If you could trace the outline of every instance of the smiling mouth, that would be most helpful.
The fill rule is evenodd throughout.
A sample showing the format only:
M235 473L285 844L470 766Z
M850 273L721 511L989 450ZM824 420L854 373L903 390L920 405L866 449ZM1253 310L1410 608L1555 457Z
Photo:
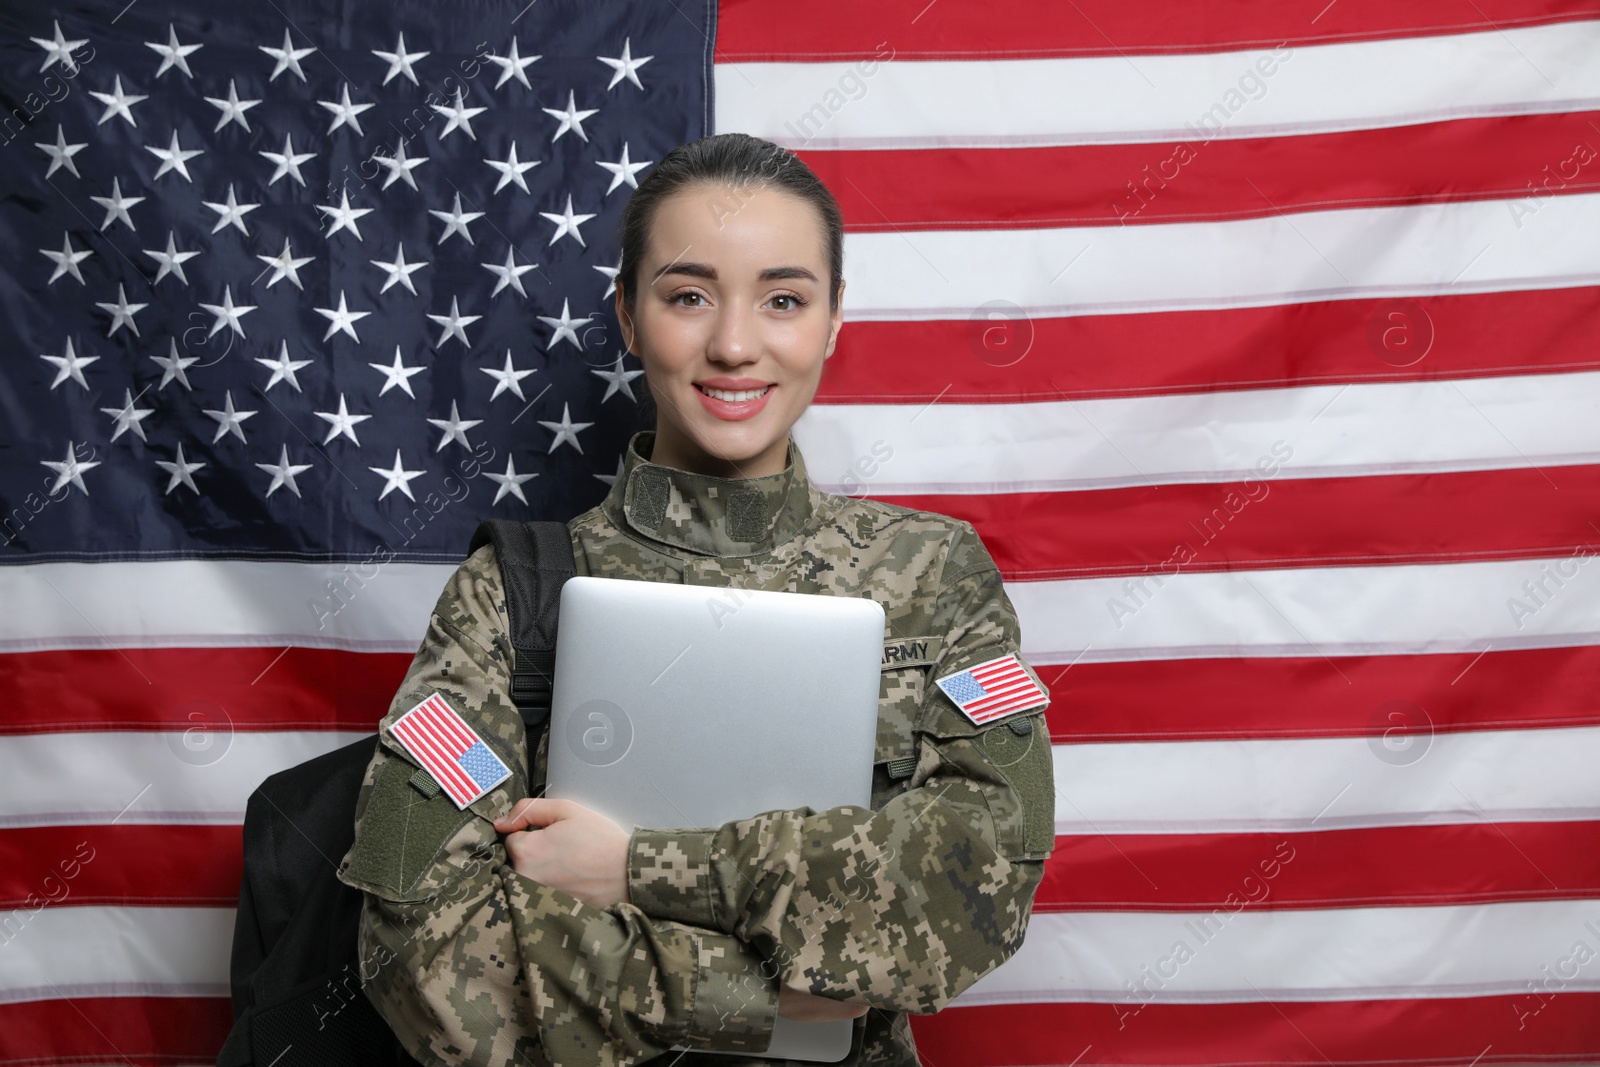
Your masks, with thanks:
M696 384L694 388L715 399L735 403L753 400L762 397L775 386L770 384L759 389L739 390L732 390L718 389Z

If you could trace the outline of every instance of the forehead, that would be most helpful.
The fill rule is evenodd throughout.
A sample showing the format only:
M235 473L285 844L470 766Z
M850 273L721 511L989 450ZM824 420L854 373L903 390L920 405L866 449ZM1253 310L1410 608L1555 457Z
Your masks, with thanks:
M794 193L767 184L740 185L694 183L661 200L652 223L646 261L659 265L675 259L724 262L733 267L745 263L756 269L775 265L807 265L823 277L827 259L825 230L820 212L809 202Z

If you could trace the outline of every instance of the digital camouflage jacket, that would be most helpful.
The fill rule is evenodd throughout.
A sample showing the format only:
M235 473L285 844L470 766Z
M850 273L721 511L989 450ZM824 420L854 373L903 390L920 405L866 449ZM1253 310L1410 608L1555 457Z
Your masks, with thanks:
M579 574L702 585L871 597L887 611L871 807L777 810L709 829L635 830L629 844L629 902L599 909L516 873L491 822L521 797L543 792L549 732L529 765L523 724L509 696L508 616L492 544L474 552L445 584L419 650L380 727L381 741L359 796L355 843L339 868L344 882L365 891L360 943L363 989L412 1055L423 1063L619 1067L660 1059L658 1067L736 1067L765 1051L776 1014L779 983L873 1006L855 1025L850 1065L918 1063L905 1013L934 1013L1012 954L1022 941L1054 834L1054 787L1043 702L976 726L932 680L1019 650L1019 625L996 566L970 524L947 516L817 491L792 440L784 472L746 480L700 476L648 462L653 432L631 440L622 472L604 502L569 523ZM442 693L513 770L513 776L462 811L424 777L388 730L395 719L434 692Z

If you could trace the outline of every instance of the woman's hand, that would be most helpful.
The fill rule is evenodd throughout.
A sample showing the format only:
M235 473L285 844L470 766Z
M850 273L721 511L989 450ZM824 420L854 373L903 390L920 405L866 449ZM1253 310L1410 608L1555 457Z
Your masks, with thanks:
M523 798L492 824L504 837L513 868L525 877L568 893L593 906L603 908L615 903L627 902L627 863L631 832L614 821L574 801L545 798Z
M781 983L777 1012L779 1016L798 1021L833 1021L843 1019L853 1019L864 1015L871 1005L846 1002L814 995Z

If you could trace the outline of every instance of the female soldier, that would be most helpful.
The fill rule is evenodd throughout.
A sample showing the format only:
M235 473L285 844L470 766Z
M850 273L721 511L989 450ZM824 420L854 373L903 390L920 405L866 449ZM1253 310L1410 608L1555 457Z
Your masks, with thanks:
M357 810L357 836L340 876L366 893L360 940L366 992L411 1053L424 1063L634 1065L678 1048L761 1054L777 1014L798 1019L856 1018L850 1064L917 1064L905 1012L933 1013L1012 954L1021 942L1053 837L1053 783L1042 686L1034 703L978 725L933 682L1019 652L1019 626L995 565L970 524L938 514L823 493L812 485L790 431L813 397L842 325L842 221L835 199L802 161L776 144L724 133L670 151L629 200L615 306L629 351L641 359L657 411L656 429L635 434L609 496L569 524L579 574L873 598L887 611L872 807L774 810L713 829L629 830L574 802L542 798L549 732L528 760L522 723L510 699L508 618L492 544L475 551L445 586L424 641L389 711ZM437 692L514 768L513 778L461 811L425 783L388 728L398 716ZM740 1058L686 1054L683 1062L732 1067Z

